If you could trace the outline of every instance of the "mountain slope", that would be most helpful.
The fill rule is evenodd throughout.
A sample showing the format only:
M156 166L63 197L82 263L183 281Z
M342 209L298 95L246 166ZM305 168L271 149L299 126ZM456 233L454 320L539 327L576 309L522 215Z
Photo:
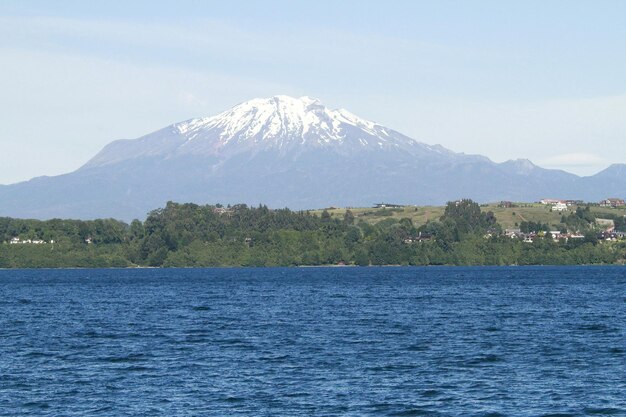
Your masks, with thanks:
M413 204L442 204L449 200L467 197L480 201L510 200L531 201L548 196L597 200L608 195L621 195L626 185L623 168L613 167L593 177L582 178L562 171L541 169L525 159L497 164L482 156L456 153L437 145L433 146L418 142L396 131L358 117L345 110L330 110L313 98L276 97L250 100L216 116L177 123L137 139L112 142L76 172L55 177L40 177L26 182L0 187L0 215L41 218L60 217L88 218L113 217L124 219L143 218L149 210L163 205L168 200L203 203L246 203L303 209L330 206L364 206L379 201Z

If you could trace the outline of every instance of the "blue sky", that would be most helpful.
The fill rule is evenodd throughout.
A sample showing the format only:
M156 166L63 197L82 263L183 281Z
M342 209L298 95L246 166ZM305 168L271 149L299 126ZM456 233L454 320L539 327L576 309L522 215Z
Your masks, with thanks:
M281 94L315 96L330 107L342 107L430 144L438 143L455 151L484 154L496 161L526 157L542 166L563 169L583 175L592 174L615 162L626 162L626 2L620 1L259 1L220 2L201 1L151 2L17 1L4 0L0 6L0 183L10 183L41 175L53 175L75 170L111 140L137 137L178 121L211 115L247 99Z

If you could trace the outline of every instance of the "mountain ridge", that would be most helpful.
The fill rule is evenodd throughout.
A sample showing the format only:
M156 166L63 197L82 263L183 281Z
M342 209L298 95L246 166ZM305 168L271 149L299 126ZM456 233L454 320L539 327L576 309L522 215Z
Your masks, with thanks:
M111 142L76 171L53 177L38 177L25 182L0 187L0 215L41 218L62 217L81 218L114 217L126 220L144 217L149 210L162 206L169 200L200 203L260 204L297 209L310 209L329 206L366 206L378 201L393 201L400 204L442 204L447 201L466 197L482 202L505 200L534 201L549 196L597 201L608 196L621 195L626 187L626 165L617 164L593 176L581 177L564 171L541 168L528 160L520 159L496 163L485 156L457 153L438 145L428 145L374 122L363 119L343 109L333 110L326 108L319 100L306 97L276 96L246 101L214 116L192 119L170 125L136 139L124 139Z

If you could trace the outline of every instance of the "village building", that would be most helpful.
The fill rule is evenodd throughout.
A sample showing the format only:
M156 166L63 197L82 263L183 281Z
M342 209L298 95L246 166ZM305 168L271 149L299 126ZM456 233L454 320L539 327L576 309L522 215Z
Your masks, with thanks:
M408 237L409 238L404 239L404 244L409 244L421 242L430 240L433 238L432 234L424 232L419 232L417 235Z
M228 214L232 213L232 210L222 207L215 207L213 211L214 213L222 215L223 214Z
M33 244L37 245L46 244L47 242L41 239L25 239L23 240L18 237L14 237L9 240L9 244ZM51 241L52 244L55 241Z
M378 203L374 205L373 208L400 208L405 207L402 205L385 203Z
M544 199L540 200L540 203L544 205L552 205L556 204L560 202L562 202L562 200L558 199Z
M504 235L508 237L515 238L517 238L521 236L522 235L521 230L522 229L516 228L508 228L504 230Z
M604 231L600 233L599 233L597 237L600 240L610 241L614 241L618 239L619 238L618 234L613 231Z
M553 240L557 240L562 237L560 236L562 235L560 231L550 231L549 233L551 236Z
M584 205L584 201L582 200L565 200L565 202L568 207L575 206L579 206Z
M602 207L608 207L612 208L621 207L626 205L626 203L623 199L617 198L608 198L603 200L598 204Z

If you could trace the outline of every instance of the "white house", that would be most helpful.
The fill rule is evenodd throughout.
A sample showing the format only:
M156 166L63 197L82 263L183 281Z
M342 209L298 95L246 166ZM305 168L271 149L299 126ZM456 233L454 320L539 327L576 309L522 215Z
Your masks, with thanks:
M549 233L552 237L553 240L558 240L561 236L561 232L559 231L550 231Z
M18 237L13 237L9 242L9 244L35 244L37 245L46 244L47 242L43 240L39 239L28 239L22 240Z
M540 203L544 205L553 205L559 202L561 202L561 200L555 199L550 199L546 198L541 200Z
M552 210L561 212L562 211L567 211L568 209L567 205L565 202L561 201L559 201L552 206Z

